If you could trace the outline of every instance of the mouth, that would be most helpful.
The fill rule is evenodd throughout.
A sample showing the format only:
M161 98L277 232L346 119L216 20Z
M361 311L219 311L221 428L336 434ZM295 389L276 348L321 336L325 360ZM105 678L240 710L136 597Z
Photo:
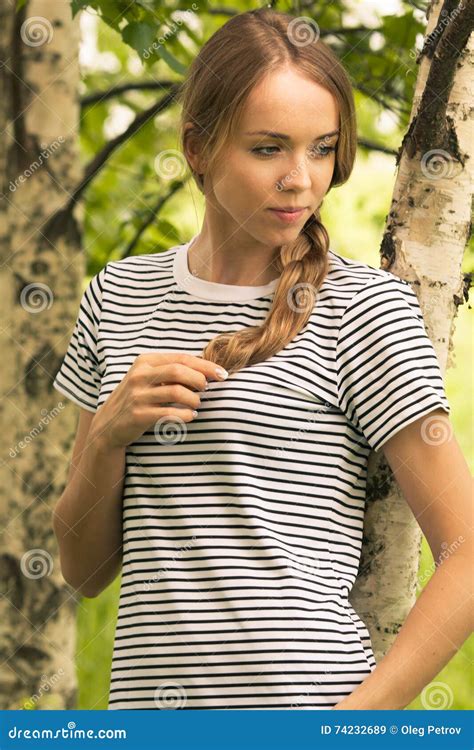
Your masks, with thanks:
M309 207L306 206L302 207L294 207L289 206L285 207L273 207L269 209L272 210L284 212L296 212L305 210Z
M309 207L302 207L300 208L270 208L269 210L276 216L281 220L287 223L295 222L307 211Z

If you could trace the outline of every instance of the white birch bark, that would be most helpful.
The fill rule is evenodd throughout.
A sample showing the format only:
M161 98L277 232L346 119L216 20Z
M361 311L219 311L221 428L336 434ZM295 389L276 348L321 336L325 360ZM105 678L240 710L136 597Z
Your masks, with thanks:
M77 309L84 271L78 222L69 212L59 215L53 224L48 219L68 202L70 191L80 176L77 148L79 115L78 96L78 23L67 0L32 0L17 14L14 0L0 3L0 45L3 64L0 73L2 91L0 161L2 172L0 303L1 307L2 395L0 400L2 460L0 479L0 664L0 709L40 708L74 709L76 700L75 653L75 602L61 575L50 515L64 487L70 449L76 421L73 408L64 406L51 384L62 359Z
M467 3L443 3L437 0L431 4L425 41L436 47L433 58L425 54L421 57L414 96L410 127L399 154L399 167L381 250L381 267L407 280L417 295L429 337L433 344L443 372L448 364L452 365L452 336L457 308L467 294L468 281L463 282L461 267L464 250L469 236L473 170L472 143L474 42L472 32L472 12ZM370 455L364 540L358 577L350 596L351 603L368 627L377 662L385 655L416 600L416 589L422 536L420 528L402 494L381 450L378 456L374 453ZM455 44L466 30L468 42L452 66L454 79L449 78L451 56L456 56ZM448 422L441 420L432 427L434 439L442 439L449 429ZM432 110L425 106L431 100L434 104ZM446 10L456 4L458 9Z

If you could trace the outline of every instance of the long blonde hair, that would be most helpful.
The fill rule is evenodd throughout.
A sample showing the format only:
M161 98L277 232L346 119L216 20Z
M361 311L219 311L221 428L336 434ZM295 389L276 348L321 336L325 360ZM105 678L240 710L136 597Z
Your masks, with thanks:
M264 76L289 63L333 94L339 106L340 132L335 157L335 165L330 188L346 182L353 168L357 145L357 130L353 93L348 75L334 53L314 33L316 28L302 19L267 8L237 14L216 31L204 45L190 67L179 93L179 99L182 106L180 125L181 146L184 153L187 138L191 132L199 139L202 155L209 166L215 163L233 137L236 125L250 91ZM218 335L207 344L202 353L203 357L217 363L231 373L252 364L264 361L285 347L306 324L313 309L316 295L326 276L328 269L329 234L320 220L320 206L308 219L294 242L282 245L275 265L280 274L270 309L263 323L237 331ZM198 175L188 163L199 189L203 188L202 175ZM302 34L314 34L314 39L299 41ZM191 122L192 128L186 131L185 124Z

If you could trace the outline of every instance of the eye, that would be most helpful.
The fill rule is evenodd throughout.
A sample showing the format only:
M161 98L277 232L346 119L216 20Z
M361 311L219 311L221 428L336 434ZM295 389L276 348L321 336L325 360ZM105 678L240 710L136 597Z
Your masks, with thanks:
M255 153L259 154L260 156L267 157L271 156L273 154L263 153L265 150L278 149L278 147L274 146L267 146L269 147L264 147L256 148L252 149L252 152Z
M323 158L329 155L330 153L335 151L335 146L331 146L317 145L311 148L310 151L311 156ZM274 150L279 150L279 148L275 146L268 146L266 147L259 147L252 149L252 153L256 153L260 156L264 157L272 157ZM264 153L269 151L272 151L272 153Z
M321 146L317 146L312 149L311 150L311 155L317 157L319 156L324 158L324 157L328 156L331 152L335 151L335 146L330 146L332 147L322 145Z

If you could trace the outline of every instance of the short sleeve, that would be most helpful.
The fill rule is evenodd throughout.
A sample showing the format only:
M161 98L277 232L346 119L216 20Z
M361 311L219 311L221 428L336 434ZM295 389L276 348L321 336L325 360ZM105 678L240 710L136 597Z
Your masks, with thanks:
M106 271L106 266L91 279L82 295L74 328L63 360L53 382L53 387L81 407L92 412L96 412L101 383L101 373L98 350L98 334L101 315L104 275Z
M441 407L449 414L450 409L438 360L433 346L426 332L422 315L416 295L406 281L393 275L385 277L375 277L353 296L343 313L337 341L336 363L339 407L363 435L372 449L377 451L386 441L404 427L434 409Z

